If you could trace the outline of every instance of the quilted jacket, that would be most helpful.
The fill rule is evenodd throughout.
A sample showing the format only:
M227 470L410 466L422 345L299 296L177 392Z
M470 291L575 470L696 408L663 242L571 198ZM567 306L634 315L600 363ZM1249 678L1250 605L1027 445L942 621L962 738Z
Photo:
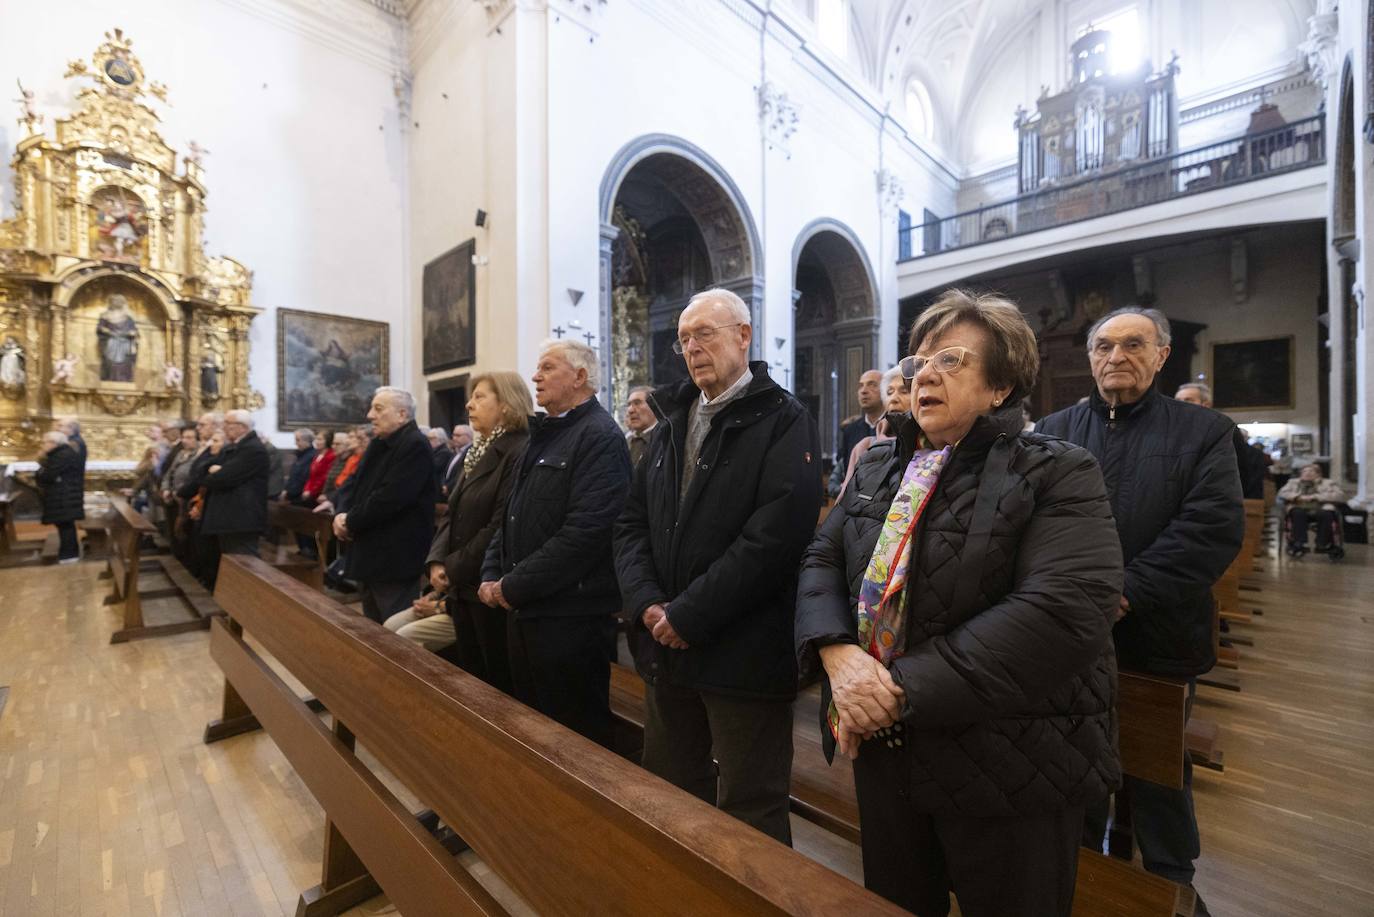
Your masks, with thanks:
M517 466L515 481L497 529L486 552L482 568L482 581L501 581L503 594L522 617L609 615L620 610L620 596L612 555L612 527L624 507L630 484L631 468L626 441L616 422L594 397L559 418L539 414L531 419L529 442Z
M1115 705L1116 671L1110 631L1123 585L1122 560L1101 473L1088 451L1044 436L1022 433L1019 405L1015 404L979 419L949 459L914 535L905 652L890 664L894 680L904 689L904 753L911 779L901 791L918 811L985 817L1047 814L1102 798L1120 783ZM857 593L883 522L920 433L913 419L903 416L896 441L875 445L861 460L849 487L827 518L803 559L795 633L802 680L825 677L817 652L822 645L855 641ZM834 743L823 720L830 698L828 682L823 692L822 727L828 756ZM859 765L872 746L877 737L861 745Z
M83 463L78 451L69 445L56 447L41 459L35 477L42 494L42 522L47 525L84 519L84 484Z

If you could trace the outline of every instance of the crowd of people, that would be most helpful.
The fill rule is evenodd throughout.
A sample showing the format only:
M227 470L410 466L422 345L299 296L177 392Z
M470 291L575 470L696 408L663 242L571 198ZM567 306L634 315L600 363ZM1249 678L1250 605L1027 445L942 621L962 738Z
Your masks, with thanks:
M1082 402L1029 425L1025 405L1040 371L1036 337L1014 302L951 290L919 316L897 367L863 373L857 393L861 414L839 430L834 468L823 473L818 428L802 404L750 358L751 312L734 293L716 288L696 295L679 317L676 344L689 378L665 387L630 391L623 430L597 399L598 354L574 340L548 341L527 384L517 372L485 372L470 380L467 427L421 429L411 393L387 386L376 391L365 424L327 437L299 429L290 465L255 432L248 412L203 415L193 429L164 424L137 489L157 508L179 554L210 582L220 553L255 553L271 498L330 514L340 553L333 569L361 592L363 614L600 744L612 744L609 681L620 621L647 694L642 766L784 843L790 843L789 784L793 761L793 702L800 689L820 681L823 751L854 759L866 885L918 915L946 915L952 889L964 915L1070 914L1080 843L1101 849L1112 794L1122 790L1146 870L1189 885L1200 850L1188 760L1181 791L1123 775L1117 747L1117 667L1195 682L1214 663L1212 587L1238 553L1244 532L1243 479L1258 467L1244 440L1199 384L1170 398L1157 384L1171 346L1169 321L1155 309L1124 307L1095 322L1086 337L1094 388ZM68 483L85 452L73 424L49 434L40 480L51 495L44 519L68 527L81 508ZM1339 496L1306 469L1287 495L1314 520ZM835 500L817 529L826 490Z

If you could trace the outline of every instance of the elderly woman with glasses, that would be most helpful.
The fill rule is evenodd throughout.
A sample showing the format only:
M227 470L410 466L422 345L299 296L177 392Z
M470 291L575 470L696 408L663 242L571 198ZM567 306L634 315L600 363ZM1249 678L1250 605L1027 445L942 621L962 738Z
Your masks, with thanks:
M821 728L828 758L838 749L853 760L861 819L865 884L919 915L946 915L952 889L964 916L1070 915L1084 808L1119 785L1115 708L1116 678L1111 629L1122 586L1122 558L1100 470L1087 450L1022 430L1020 401L1035 385L1039 359L1034 335L1015 305L1001 298L948 291L918 318L902 367L912 384L912 413L900 420L895 440L873 445L807 551L799 585L795 636L802 680L824 679Z

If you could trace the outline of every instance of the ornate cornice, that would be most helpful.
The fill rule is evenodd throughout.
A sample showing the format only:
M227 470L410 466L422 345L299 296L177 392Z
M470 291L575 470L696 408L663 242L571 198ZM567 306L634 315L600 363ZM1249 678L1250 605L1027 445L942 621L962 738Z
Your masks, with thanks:
M219 0L219 1L389 73L406 61L406 28L401 0Z

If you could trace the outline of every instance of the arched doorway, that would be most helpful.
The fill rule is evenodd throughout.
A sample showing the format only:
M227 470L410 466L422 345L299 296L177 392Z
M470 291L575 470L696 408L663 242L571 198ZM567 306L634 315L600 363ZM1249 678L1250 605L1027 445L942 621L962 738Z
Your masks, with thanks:
M833 458L839 427L843 420L859 411L856 390L862 372L879 367L877 356L878 324L874 276L867 258L854 233L838 221L819 220L804 228L794 248L794 337L792 389L814 417L820 430L823 453Z
M616 154L601 188L601 339L610 345L602 348L603 384L612 411L621 409L633 385L660 385L686 376L681 358L672 352L678 315L694 293L715 285L735 291L752 308L754 332L753 357L758 360L763 339L761 250L756 229L738 188L710 157L684 140L657 134L636 140Z

